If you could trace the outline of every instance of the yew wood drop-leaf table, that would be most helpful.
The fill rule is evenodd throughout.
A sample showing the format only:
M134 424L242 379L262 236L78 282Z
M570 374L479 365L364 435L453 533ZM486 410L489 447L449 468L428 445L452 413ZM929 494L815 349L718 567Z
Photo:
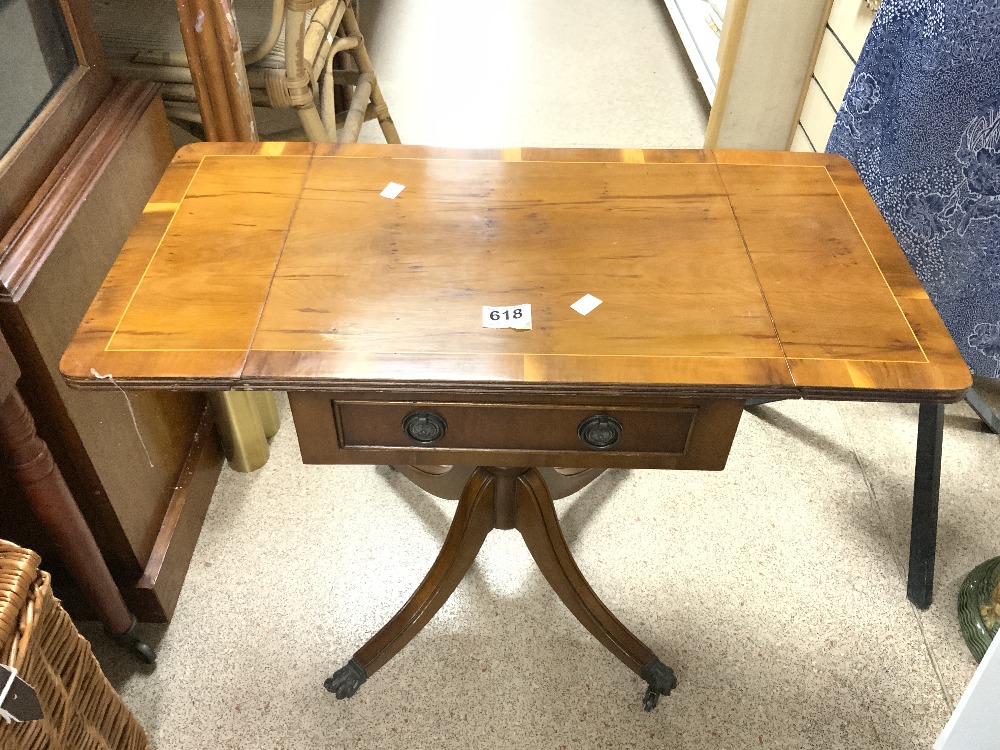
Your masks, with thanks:
M921 607L930 604L943 403L961 400L972 378L941 320L851 165L836 155L763 152L513 149L472 151L392 145L202 144L181 150L169 168L61 361L64 376L77 387L288 391L303 462L397 464L422 488L459 500L451 528L436 562L409 602L326 683L339 698L349 696L424 626L458 585L491 529L517 529L552 588L586 628L647 683L646 710L676 685L675 675L602 604L576 565L561 533L552 500L580 488L606 467L723 470L745 403L780 398L913 402L922 404L908 595ZM484 328L483 306L531 305L531 330ZM570 306L587 293L603 302L585 316ZM395 199L380 195L390 181L405 187Z

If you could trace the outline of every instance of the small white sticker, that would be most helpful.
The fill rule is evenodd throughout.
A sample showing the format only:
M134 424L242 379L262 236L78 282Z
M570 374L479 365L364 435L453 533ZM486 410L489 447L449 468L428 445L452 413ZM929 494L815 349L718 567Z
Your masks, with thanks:
M499 307L483 306L482 322L483 328L507 328L523 330L530 330L532 327L530 303L520 305Z
M570 306L581 315L586 315L591 312L603 302L603 301L588 293Z
M394 182L389 182L387 186L381 191L380 195L385 198L394 199L404 190L405 186Z

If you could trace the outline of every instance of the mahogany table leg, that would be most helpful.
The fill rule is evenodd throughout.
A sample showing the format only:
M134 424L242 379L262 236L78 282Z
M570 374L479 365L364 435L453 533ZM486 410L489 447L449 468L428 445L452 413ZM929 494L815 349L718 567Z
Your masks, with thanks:
M526 468L480 467L473 471L459 500L455 516L442 549L425 579L401 610L340 669L324 682L325 687L339 699L351 697L370 676L404 647L428 622L452 593L471 565L489 532L495 529L518 529L545 578L568 608L595 637L648 684L643 703L647 712L655 707L660 695L668 695L677 683L674 673L655 656L652 651L619 622L592 590L576 564L562 534L549 489L539 469ZM563 470L567 488L593 478L599 472Z
M677 683L674 673L656 657L654 653L617 619L594 592L579 569L564 539L550 494L537 470L531 469L518 477L516 493L516 526L543 575L569 610L606 648L649 684L644 699L644 708L648 711L656 706L659 695L669 695Z
M351 698L363 682L401 650L426 624L450 596L470 567L489 532L494 528L494 476L485 470L477 469L470 478L456 509L455 515L441 551L427 575L409 600L383 628L354 654L353 658L324 683L327 690L336 694L337 699Z
M23 489L33 511L53 539L70 572L86 595L106 629L112 637L135 651L141 658L150 663L155 662L155 653L136 636L136 618L128 609L108 569L91 532L53 459L48 447L37 434L34 421L19 393L14 389L0 404L0 445L12 460L17 478Z

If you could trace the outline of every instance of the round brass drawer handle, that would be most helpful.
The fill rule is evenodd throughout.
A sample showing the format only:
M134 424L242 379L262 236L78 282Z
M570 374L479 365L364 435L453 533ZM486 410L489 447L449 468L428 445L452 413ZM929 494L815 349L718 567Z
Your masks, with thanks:
M403 428L408 437L421 444L432 444L444 437L447 427L445 420L436 413L428 411L413 411L405 417L403 423Z
M604 415L596 415L586 419L579 424L578 434L582 441L592 448L597 449L607 449L612 447L620 441L623 429L621 424L612 417Z

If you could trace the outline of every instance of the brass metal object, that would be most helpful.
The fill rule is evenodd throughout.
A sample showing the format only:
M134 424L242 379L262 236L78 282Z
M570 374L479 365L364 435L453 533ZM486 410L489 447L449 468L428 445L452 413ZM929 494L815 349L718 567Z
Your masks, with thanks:
M244 391L230 391L212 392L209 397L216 417L216 423L222 440L224 452L232 469L243 473L255 471L265 464L269 456L269 449L265 424L256 394ZM273 399L271 394L265 394Z
M264 431L265 437L269 440L278 432L280 425L280 420L277 408L276 399L273 393L265 391L255 391L250 393L251 399L258 412Z

